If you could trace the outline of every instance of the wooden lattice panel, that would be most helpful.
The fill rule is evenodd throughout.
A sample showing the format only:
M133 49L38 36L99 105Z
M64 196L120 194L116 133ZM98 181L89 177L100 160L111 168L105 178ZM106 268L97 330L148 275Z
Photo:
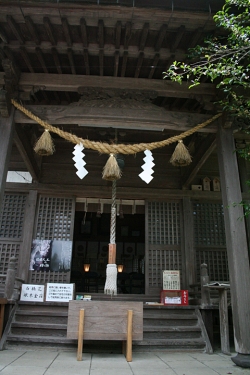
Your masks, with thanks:
M149 240L148 249L148 277L149 287L153 287L162 288L162 278L164 270L182 270L182 261L180 245L181 240L180 221L180 206L178 202L148 202L148 236Z
M5 194L3 199L2 208L0 215L0 238L9 238L20 239L22 236L24 216L26 201L26 195Z
M196 261L197 277L197 281L200 281L200 265L203 263L207 263L208 273L211 281L229 281L229 273L228 266L227 253L226 249L196 249Z
M11 257L15 257L18 261L20 248L20 243L17 242L15 243L0 241L0 274L6 274L7 272L8 267L9 263ZM17 261L16 263L16 268L17 266Z
M30 274L29 282L33 284L44 284L48 282L51 283L68 283L69 281L69 273L63 272L53 272L49 271L47 272L43 272L32 271Z
M35 237L37 239L45 239L70 240L72 231L71 232L71 227L73 211L73 199L69 198L62 198L41 196L39 199L39 206L38 210L36 230Z
M157 247L159 248L154 248L149 250L148 258L149 268L149 283L150 287L162 287L162 279L164 270L180 270L180 275L182 274L181 269L182 271L182 266L181 253L180 249L173 248L171 249L165 249L161 246Z
M226 242L225 236L224 215L223 208L222 204L216 203L193 203L194 224L195 244L198 246L202 245L209 246L225 246Z
M180 244L180 206L178 202L148 202L148 232L149 244L163 244L176 245Z

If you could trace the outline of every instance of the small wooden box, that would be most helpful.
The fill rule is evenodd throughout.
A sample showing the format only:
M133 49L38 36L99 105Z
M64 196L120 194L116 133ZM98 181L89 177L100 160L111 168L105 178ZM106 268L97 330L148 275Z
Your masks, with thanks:
M205 177L202 181L203 186L203 190L206 191L210 191L210 186L211 180L207 177Z
M191 185L191 190L198 190L202 191L202 185Z
M214 178L212 181L213 189L213 191L219 191L217 192L221 191L220 184L220 180L218 178Z

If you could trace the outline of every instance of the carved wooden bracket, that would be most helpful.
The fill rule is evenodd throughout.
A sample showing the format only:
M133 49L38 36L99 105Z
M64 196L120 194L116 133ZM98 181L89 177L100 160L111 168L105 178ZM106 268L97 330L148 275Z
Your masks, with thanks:
M11 105L11 101L10 103L11 98L16 98L18 95L18 84L20 77L20 70L15 66L14 62L8 59L4 59L2 60L2 64L5 74L4 78L5 86L4 84L4 89L1 90L0 103L1 101L0 105L1 115L4 117L9 117L10 113Z

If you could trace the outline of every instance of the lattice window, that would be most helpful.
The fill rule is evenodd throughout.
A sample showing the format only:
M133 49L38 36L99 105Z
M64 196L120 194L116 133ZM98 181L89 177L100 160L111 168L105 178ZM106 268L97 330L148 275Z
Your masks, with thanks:
M175 245L180 244L180 207L179 203L175 202L148 202L148 236L150 244L164 244Z
M45 197L41 196L39 200L38 216L37 221L37 225L35 237L37 239L47 239L70 240L71 238L71 228L73 209L73 199L67 198Z
M0 215L0 238L11 238L20 239L22 236L24 216L26 201L26 195L5 194L3 200L2 209Z
M196 251L196 265L197 277L197 281L200 281L200 266L202 263L206 263L208 268L208 274L211 281L229 281L229 275L227 255L226 249L214 249L210 250L206 249L201 250L201 249Z
M149 285L152 287L162 287L162 278L164 270L180 270L180 272L182 268L181 255L181 251L176 249L161 249L157 249L149 250L149 255L148 259L149 265ZM179 273L182 274L182 272Z
M9 263L11 257L16 257L18 260L20 248L20 243L11 243L1 242L0 245L0 274L6 274L7 272L8 267ZM16 263L16 268L17 266L17 261Z
M44 284L48 282L51 283L68 283L69 281L69 273L63 272L50 272L52 271L44 272L39 272L33 271L30 273L30 277L29 282L33 284Z
M208 203L193 203L194 226L195 242L196 246L203 245L212 246L210 245L218 246L222 246L226 244L225 234L224 219L224 215L223 208L222 204Z

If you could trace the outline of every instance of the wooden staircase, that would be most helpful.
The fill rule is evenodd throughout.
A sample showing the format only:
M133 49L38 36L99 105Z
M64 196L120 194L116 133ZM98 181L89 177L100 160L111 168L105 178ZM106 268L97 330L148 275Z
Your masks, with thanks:
M133 351L167 350L171 349L180 350L199 350L211 352L211 346L199 311L195 306L179 307L173 307L144 305L144 319L143 340L133 342ZM28 345L60 347L66 348L73 347L77 348L77 341L66 338L68 311L68 303L32 303L20 302L14 317L6 342L7 346L20 345ZM113 351L117 349L117 343L103 343L96 341L92 343L85 341L84 346L84 351L102 351L103 348ZM120 350L120 345L118 345L118 350Z

